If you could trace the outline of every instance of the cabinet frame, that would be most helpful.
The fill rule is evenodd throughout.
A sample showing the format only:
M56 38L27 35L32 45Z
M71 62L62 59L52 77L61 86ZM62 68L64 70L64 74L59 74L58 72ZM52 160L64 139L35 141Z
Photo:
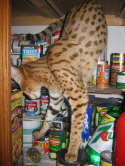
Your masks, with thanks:
M11 119L11 85L10 66L11 61L10 50L10 43L11 35L10 31L11 25L11 1L9 0L0 0L0 166L12 166L12 138Z

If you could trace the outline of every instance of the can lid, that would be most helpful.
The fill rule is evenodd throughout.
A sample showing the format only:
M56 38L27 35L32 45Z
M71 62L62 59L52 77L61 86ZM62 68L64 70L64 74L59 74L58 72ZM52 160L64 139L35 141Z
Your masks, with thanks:
M35 163L39 163L41 160L42 156L40 152L36 149L35 148L32 148L28 149L27 153L27 157L31 162Z
M74 164L74 166L78 164L85 165L88 161L88 155L83 149L79 149L78 152L78 157L77 161L75 161L71 163L66 162L65 159L65 154L67 153L68 149L69 148L64 148L60 150L57 152L57 158L61 165L62 164L66 164L70 166L71 164L73 166Z
M22 166L39 166L33 163L28 163Z
M64 136L66 132L63 130L51 130L50 128L49 133L50 135L57 136Z

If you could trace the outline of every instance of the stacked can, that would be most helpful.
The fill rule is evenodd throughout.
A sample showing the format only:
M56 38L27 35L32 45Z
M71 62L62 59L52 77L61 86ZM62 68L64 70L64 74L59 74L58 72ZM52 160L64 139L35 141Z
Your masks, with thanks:
M49 151L49 155L52 160L56 160L57 158L56 153L57 155L57 152L63 148L67 147L66 146L66 136L65 131L61 130L50 130L49 133L50 144L49 145L50 150Z
M110 67L111 65L110 72L110 85L116 85L117 79L117 74L120 72L124 72L125 70L125 54L121 53L112 53L110 59Z

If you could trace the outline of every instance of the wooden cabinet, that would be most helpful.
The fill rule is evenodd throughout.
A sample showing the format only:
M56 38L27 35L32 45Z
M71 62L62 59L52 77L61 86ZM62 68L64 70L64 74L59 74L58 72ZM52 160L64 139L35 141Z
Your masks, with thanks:
M12 156L11 137L12 137L11 132L11 102L10 100L11 92L10 77L10 64L11 60L10 51L10 39L11 17L11 9L10 0L0 0L0 166L12 166L11 161Z

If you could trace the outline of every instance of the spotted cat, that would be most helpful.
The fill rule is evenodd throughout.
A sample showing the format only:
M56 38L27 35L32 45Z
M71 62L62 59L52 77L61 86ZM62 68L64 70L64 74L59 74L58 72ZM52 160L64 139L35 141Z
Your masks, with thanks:
M81 4L76 6L70 10L66 18L61 38L57 42L53 43L47 52L46 56L42 57L36 61L28 64L23 65L18 68L12 66L12 77L20 86L23 92L27 94L31 99L35 99L40 97L41 86L48 88L50 99L50 101L45 119L43 126L40 132L36 132L35 135L38 138L44 135L55 117L59 112L61 106L64 100L67 99L71 108L72 112L71 125L70 142L67 153L65 156L66 162L72 162L77 160L78 151L80 143L81 133L86 112L86 109L88 105L87 81L95 67L97 63L99 57L107 41L107 27L105 19L101 5L95 0L88 0Z
M26 36L26 39L29 40L35 41L39 40L43 40L44 38L48 37L52 34L57 30L62 28L64 20L64 17L60 19L54 23L50 24L51 25L44 30L36 34L31 34L29 32Z

